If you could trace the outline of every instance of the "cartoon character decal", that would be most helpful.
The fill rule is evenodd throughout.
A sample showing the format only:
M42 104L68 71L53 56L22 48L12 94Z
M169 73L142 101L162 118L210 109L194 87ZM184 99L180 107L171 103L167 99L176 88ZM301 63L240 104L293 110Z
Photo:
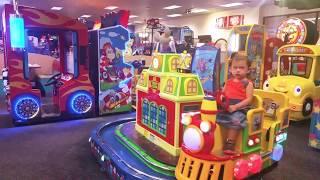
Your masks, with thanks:
M203 88L206 94L212 94L218 86L216 80L219 75L215 73L217 67L220 63L220 49L218 49L212 46L206 45L205 45L196 49L196 51L193 59L192 62L191 69L192 67L192 73L198 74L199 77L203 86Z
M114 27L107 28L99 30L99 42L100 46L99 57L99 71L100 75L99 90L99 110L100 114L102 114L114 112L127 111L131 109L131 79L133 76L133 69L130 64L124 63L123 54L126 47L126 43L129 39L129 34L127 30L121 26L116 26Z

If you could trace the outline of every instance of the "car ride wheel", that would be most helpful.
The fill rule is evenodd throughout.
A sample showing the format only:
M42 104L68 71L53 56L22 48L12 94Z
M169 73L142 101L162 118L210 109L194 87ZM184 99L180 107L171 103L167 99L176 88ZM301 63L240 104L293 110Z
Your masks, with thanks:
M310 98L306 98L303 104L302 111L302 115L304 116L308 116L312 113L313 109L313 100Z

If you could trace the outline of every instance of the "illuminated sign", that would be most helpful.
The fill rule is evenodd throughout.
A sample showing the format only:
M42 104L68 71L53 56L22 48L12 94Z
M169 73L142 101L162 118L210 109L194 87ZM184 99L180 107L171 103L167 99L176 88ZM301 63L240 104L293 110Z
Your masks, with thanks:
M16 17L16 15L10 15L9 23L10 25L10 35L11 47L14 48L25 48L25 34L24 23L24 19L20 17Z
M293 47L289 47L283 48L280 50L280 53L297 54L314 54L312 50L308 48L304 47L294 46Z

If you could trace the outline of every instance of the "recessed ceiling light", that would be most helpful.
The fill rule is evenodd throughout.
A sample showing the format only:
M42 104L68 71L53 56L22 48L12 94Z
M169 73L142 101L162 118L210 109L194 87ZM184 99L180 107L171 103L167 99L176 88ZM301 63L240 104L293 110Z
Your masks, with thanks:
M133 25L133 23L128 23L128 25Z
M136 15L130 15L129 18L135 18L139 16Z
M116 6L108 6L103 9L109 10L113 10L119 8Z
M178 17L183 15L181 14L171 14L166 16L170 17Z
M182 6L176 5L173 5L165 7L162 9L167 9L168 10L180 8Z
M86 15L86 14L79 17L84 18L88 18L92 16L90 15Z
M55 10L58 11L64 8L62 7L55 7L55 6L51 8L51 10Z
M231 3L227 4L219 5L222 7L233 7L243 5L243 3Z

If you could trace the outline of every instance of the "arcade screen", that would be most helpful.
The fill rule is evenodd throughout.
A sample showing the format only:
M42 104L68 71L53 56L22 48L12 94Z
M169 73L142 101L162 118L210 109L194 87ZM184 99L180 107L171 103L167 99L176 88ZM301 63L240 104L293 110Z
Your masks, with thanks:
M239 33L236 32L231 35L228 43L230 43L229 51L234 52L238 52L247 50L246 49L246 47L248 35L249 34Z
M239 51L245 51L246 49L246 43L248 34L240 34L239 37Z
M220 64L220 53L219 49L216 48L211 46L205 45L196 49L193 59L192 64L192 73L197 74L198 74L204 90L207 95L213 94L217 89L219 85L219 73L215 73L218 72L218 68L220 67L216 67L216 65Z
M280 59L280 75L284 76L287 75L291 75L298 76L306 78L309 78L312 66L313 60L313 58L304 56L282 56Z

